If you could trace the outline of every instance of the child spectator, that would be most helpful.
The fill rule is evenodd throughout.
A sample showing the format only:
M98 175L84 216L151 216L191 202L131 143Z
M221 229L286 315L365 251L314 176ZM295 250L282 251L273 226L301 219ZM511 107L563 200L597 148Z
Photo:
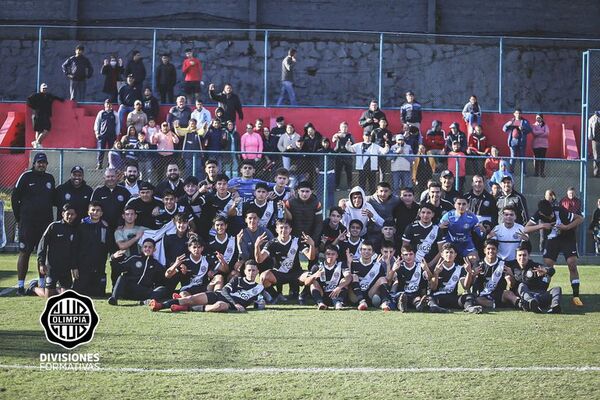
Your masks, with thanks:
M118 171L123 171L125 164L122 149L123 147L120 141L115 141L115 142L111 150L109 151L108 156L109 167Z
M465 180L466 172L466 157L465 153L460 150L460 143L457 141L452 142L452 143L452 148L448 155L452 157L448 157L448 170L456 177L458 177L459 186L457 191L462 192Z
M498 148L495 146L490 146L490 157L485 160L484 166L485 172L485 176L487 179L491 179L492 175L499 170L500 161Z
M152 142L152 138L155 134L159 132L159 128L156 126L156 122L155 119L151 118L148 120L148 124L141 130L144 132L146 140L151 143Z

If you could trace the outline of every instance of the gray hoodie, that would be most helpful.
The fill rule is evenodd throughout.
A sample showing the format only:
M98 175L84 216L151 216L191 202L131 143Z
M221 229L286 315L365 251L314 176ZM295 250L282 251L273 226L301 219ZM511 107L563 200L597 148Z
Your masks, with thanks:
M379 227L383 226L384 220L377 212L372 205L367 202L365 194L362 188L356 185L349 193L349 196L346 205L344 214L342 218L342 224L348 228L350 221L355 219L360 220L363 224L363 228L360 235L363 236L367 233L367 224L369 220L368 216L362 214L362 210L369 210L373 215L372 219ZM360 193L363 200L361 208L355 208L352 204L351 199L352 193Z

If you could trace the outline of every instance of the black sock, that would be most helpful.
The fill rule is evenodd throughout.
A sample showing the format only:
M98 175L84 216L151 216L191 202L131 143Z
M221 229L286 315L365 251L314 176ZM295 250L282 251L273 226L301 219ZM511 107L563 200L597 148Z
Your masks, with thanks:
M389 291L386 284L381 284L378 290L379 295L381 299L382 304L389 301Z
M398 282L395 282L392 286L390 292L394 295L398 293L399 291L399 286Z
M364 299L362 291L358 282L352 282L351 287L352 290L357 299L358 302L362 301Z
M278 296L278 292L276 290L273 286L271 286L265 289L268 294L274 299Z
M316 304L321 303L323 302L323 298L321 293L320 291L316 289L312 289L311 292L311 294Z
M165 308L170 308L171 305L179 305L179 303L178 299L170 299L172 300L168 300L164 302L162 302L162 303Z
M473 295L469 294L468 294L464 296L464 307L462 307L466 309L469 307L473 306Z
M301 292L300 291L300 296L305 298L313 291L311 291L309 286L304 286Z
M579 290L580 284L579 279L576 279L571 281L571 285L574 297L579 297Z

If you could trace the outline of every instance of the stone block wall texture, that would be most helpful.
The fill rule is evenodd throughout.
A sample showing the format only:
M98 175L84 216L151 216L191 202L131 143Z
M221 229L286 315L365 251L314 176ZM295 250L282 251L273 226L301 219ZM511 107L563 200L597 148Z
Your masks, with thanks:
M600 37L600 2L581 0L576 3L536 0L482 5L463 0L434 1L414 0L333 1L235 0L227 2L181 0L156 2L133 0L125 7L117 0L105 0L100 8L96 2L71 0L25 1L6 0L0 12L0 19L8 23L45 23L52 22L63 24L198 28L330 29L423 32L427 30L428 6L435 2L436 32L443 33ZM399 107L405 90L413 90L426 108L461 109L471 93L477 94L484 109L498 110L499 48L497 39L443 38L391 34L384 36L382 72L382 102L384 107ZM290 47L297 47L296 90L300 105L362 107L379 92L379 34L306 33L271 31L267 49L267 104L274 104L278 98L281 61ZM580 112L581 51L600 46L600 41L549 41L504 39L502 109L520 107L528 111ZM264 101L264 34L158 30L156 53L170 52L179 70L184 48L193 46L204 65L206 82L231 82L245 104L261 105ZM115 29L70 29L48 28L43 31L41 77L58 95L66 95L68 85L60 70L61 62L72 54L75 44L82 42L96 70L88 85L89 101L100 101L106 96L100 92L103 81L100 71L102 60L113 52L127 60L134 48L142 51L150 75L152 54L152 31ZM37 30L33 28L0 29L0 100L22 100L35 90L37 59ZM257 11L255 21L249 17L253 1Z

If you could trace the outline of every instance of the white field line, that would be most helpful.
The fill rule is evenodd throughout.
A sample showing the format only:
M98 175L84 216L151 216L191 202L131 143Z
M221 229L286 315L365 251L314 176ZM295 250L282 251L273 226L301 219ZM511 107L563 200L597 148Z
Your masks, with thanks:
M101 367L88 369L85 371L94 372L135 373L195 374L279 374L294 373L307 374L330 373L357 373L361 374L382 373L482 373L509 372L591 372L596 373L600 372L600 366L530 366L528 367L482 367L478 368L464 367L420 367L392 368L362 367L334 368L336 367L292 368L259 367L253 368L178 368L168 369L123 367L123 368ZM0 364L0 369L33 370L48 371L52 369L36 365L8 365Z

